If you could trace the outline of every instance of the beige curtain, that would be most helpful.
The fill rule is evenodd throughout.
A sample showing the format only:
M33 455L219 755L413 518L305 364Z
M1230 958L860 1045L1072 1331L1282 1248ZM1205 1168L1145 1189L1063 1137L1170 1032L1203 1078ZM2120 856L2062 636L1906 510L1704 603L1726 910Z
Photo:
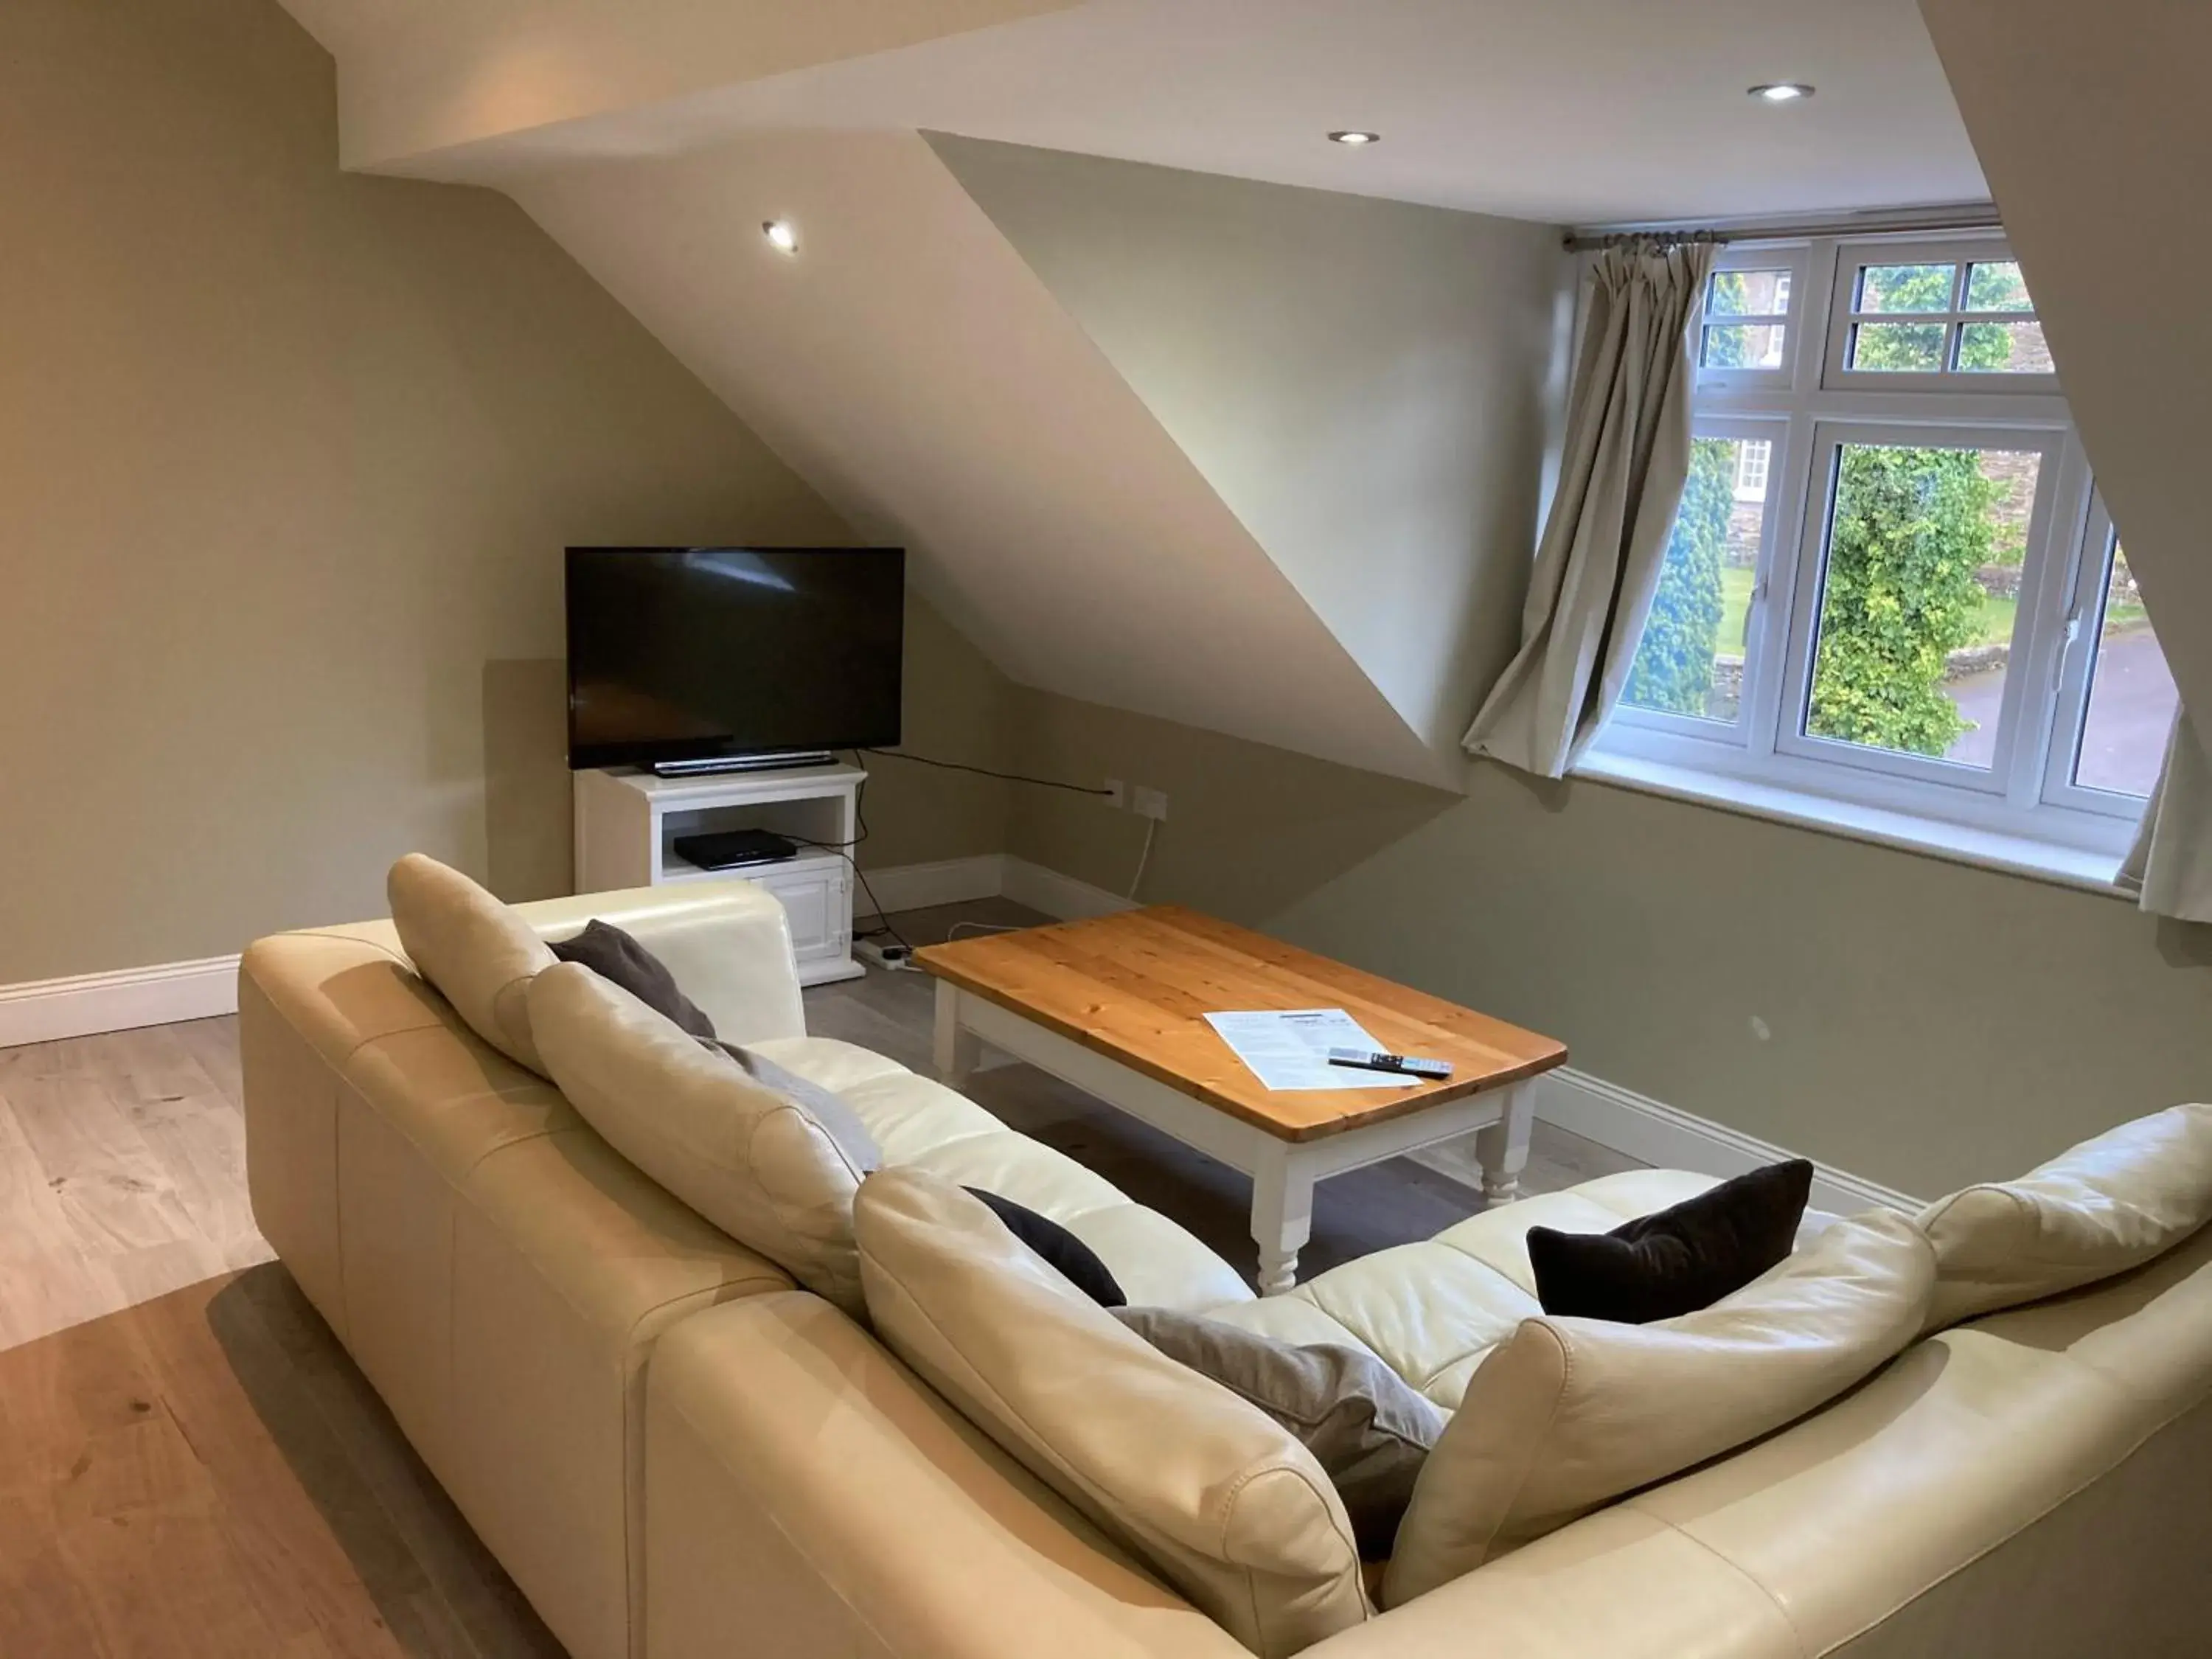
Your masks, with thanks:
M1698 309L1714 251L1710 243L1661 246L1643 242L1606 249L1599 257L1569 404L1559 480L1538 551L1522 617L1521 648L1492 689L1464 741L1467 750L1542 775L1559 777L1596 733L1623 690L1655 592L1689 465L1693 373L1687 324Z
M2212 766L2186 710L2179 712L2171 733L2160 776L2148 802L2134 846L2121 866L2115 883L2136 894L2142 909L2193 922L2212 922Z

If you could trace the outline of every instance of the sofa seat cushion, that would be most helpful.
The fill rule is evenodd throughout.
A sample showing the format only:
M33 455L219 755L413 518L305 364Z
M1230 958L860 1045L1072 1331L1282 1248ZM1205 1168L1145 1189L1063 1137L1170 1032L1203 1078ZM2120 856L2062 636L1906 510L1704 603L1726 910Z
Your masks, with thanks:
M831 1038L788 1038L750 1044L753 1051L841 1095L861 1119L880 1149L885 1168L920 1168L960 1186L981 1188L1047 1217L1071 1232L1098 1256L1133 1304L1195 1312L1251 1303L1253 1293L1232 1267L1178 1224L1135 1201L1069 1157L1010 1127L976 1103L874 1052Z
M1814 1243L1711 1309L1638 1326L1570 1317L1531 1317L1484 1360L1419 1476L1385 1583L1385 1603L1396 1607L1630 1492L1734 1449L1825 1405L1916 1340L1935 1279L1934 1250L1908 1218L1877 1210L1827 1229Z
M1129 1546L1255 1655L1280 1659L1365 1620L1369 1612L1350 1521L1326 1474L1299 1441L1263 1412L1131 1333L1020 1244L980 1200L923 1170L909 1168L880 1170L863 1183L854 1213L869 1313L886 1345L981 1430L1108 1533Z
M1541 1314L1525 1240L1530 1228L1541 1225L1567 1231L1604 1231L1711 1188L1715 1179L1678 1170L1635 1170L1603 1177L1564 1192L1538 1195L1477 1214L1426 1241L1377 1252L1322 1273L1283 1296L1206 1311L1211 1316L1284 1341L1346 1343L1373 1352L1431 1403L1447 1410L1455 1409L1476 1367L1493 1346L1509 1338L1522 1320Z
M1930 1332L1993 1311L2060 1294L2150 1261L2212 1221L2212 1105L2187 1104L2142 1117L2085 1141L2013 1182L1972 1186L1929 1206L1919 1218L1937 1253L1938 1282L1927 1317Z

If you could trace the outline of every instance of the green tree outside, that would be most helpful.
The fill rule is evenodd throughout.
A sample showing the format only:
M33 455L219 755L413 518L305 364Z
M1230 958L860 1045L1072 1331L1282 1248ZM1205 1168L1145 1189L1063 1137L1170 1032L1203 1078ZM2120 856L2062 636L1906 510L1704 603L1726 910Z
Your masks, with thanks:
M1724 604L1723 563L1736 467L1736 441L1723 439L1693 440L1690 468L1655 597L1624 697L1634 706L1694 715L1705 714Z
M1948 654L1973 641L1984 597L1975 572L1991 557L1995 541L1990 511L2002 487L1984 475L1977 451L1848 444L1842 451L1825 584L1808 730L1817 736L1940 757L1968 726L1942 689ZM1914 310L1948 308L1953 268L1940 264L1915 271L1886 285L1885 311L1908 318ZM1905 331L1863 327L1855 348L1854 367L1881 369L1923 367L1917 343ZM1961 368L2001 370L2014 349L2008 331L1966 332L1960 345ZM1984 271L1982 299L1993 307L2026 295L2016 277Z

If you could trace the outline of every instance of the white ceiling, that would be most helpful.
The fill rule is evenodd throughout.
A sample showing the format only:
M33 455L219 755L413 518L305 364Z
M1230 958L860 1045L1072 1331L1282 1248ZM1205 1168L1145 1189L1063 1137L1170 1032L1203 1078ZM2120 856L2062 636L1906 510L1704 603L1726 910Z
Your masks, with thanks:
M1091 0L1069 9L704 92L648 108L512 134L477 161L487 175L551 156L685 149L752 126L920 129L1568 223L1711 217L1980 201L1987 188L1913 0ZM1802 105L1771 107L1745 96L1751 83L1784 79L1813 82L1819 95ZM1344 126L1381 130L1384 143L1359 151L1327 143L1325 131Z

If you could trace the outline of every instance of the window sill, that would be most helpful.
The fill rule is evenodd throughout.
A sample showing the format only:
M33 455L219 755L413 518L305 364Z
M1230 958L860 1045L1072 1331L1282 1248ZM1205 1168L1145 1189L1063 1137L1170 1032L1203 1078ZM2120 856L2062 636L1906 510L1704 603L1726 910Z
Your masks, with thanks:
M1632 757L1593 751L1574 765L1570 776L1702 805L2034 879L2132 902L2134 896L2114 884L2118 860L2112 854L2029 839Z

